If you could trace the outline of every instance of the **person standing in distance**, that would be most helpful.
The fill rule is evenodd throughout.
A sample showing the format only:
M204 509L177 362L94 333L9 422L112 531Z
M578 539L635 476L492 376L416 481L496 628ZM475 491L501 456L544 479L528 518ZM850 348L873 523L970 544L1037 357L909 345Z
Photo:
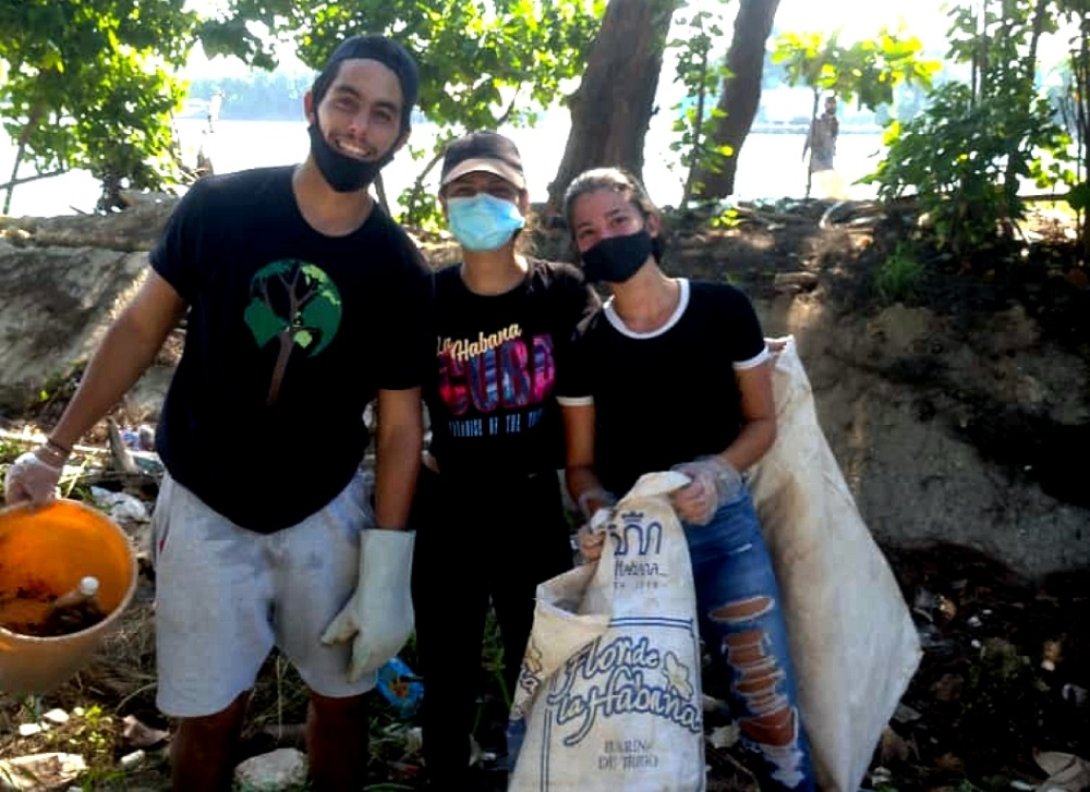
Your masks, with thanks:
M161 412L156 442L166 469L154 516L158 706L179 721L172 743L172 783L175 790L228 790L248 696L266 655L276 646L294 665L310 690L307 739L313 790L359 790L364 782L367 726L363 694L374 686L374 655L408 636L409 624L388 634L389 612L408 613L413 534L405 530L422 444L420 386L430 366L431 277L410 239L373 201L367 187L410 135L410 114L418 91L418 67L403 46L380 36L354 36L337 47L303 100L311 142L308 159L298 166L255 169L201 180L182 199L150 257L151 271L134 299L109 329L66 410L43 446L19 458L8 472L7 500L47 503L73 444L127 392L188 310L185 348ZM321 634L344 607L358 603L356 643L322 643ZM374 493L359 467L370 436L361 416L371 399L378 398ZM388 572L370 581L358 575L361 557Z
M839 123L836 116L837 102L836 97L831 95L825 98L823 115L813 119L804 143L803 160L810 151L807 175L807 198L813 192L822 198L847 198L844 182L835 169L834 165L839 129Z
M834 169L834 159L839 129L839 124L836 116L837 106L837 99L831 95L825 98L823 114L813 119L804 143L803 154L804 159L808 150L810 151L809 172L815 173Z

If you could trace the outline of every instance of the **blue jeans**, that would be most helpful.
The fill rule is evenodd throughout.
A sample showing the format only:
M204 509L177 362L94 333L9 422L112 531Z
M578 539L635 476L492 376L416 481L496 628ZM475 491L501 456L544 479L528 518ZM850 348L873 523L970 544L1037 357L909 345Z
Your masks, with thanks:
M702 637L718 662L724 663L730 686L729 703L744 745L756 754L755 772L762 792L773 790L813 790L815 785L808 744L800 720L795 683L778 588L772 564L751 499L744 489L742 495L719 509L709 524L700 526L683 523L691 558Z

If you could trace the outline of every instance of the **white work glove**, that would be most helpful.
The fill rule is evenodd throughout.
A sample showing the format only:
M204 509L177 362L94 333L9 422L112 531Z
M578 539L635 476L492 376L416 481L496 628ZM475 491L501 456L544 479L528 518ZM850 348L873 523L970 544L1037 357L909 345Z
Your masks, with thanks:
M376 670L398 653L407 641L413 628L414 618L410 590L410 583L415 531L364 529L361 533L360 547L359 578L355 593L322 634L321 641L326 644L353 640L348 679L353 682Z
M675 510L682 521L701 526L709 523L719 508L737 497L742 487L741 475L720 455L712 455L689 462L675 465L670 469L682 473L690 477L692 483L674 493L671 497Z
M8 469L5 479L5 499L8 505L28 501L35 505L44 505L55 498L65 459L64 457L48 448L43 447L33 451L24 453L17 458Z

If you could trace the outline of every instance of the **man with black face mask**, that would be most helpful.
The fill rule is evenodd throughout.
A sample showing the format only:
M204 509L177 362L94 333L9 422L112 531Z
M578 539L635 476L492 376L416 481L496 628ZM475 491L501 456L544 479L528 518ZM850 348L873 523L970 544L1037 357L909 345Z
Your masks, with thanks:
M172 741L173 787L178 790L228 790L247 698L264 660L275 645L295 666L311 691L307 734L313 790L360 790L364 779L366 723L362 694L375 685L375 669L399 649L411 630L409 587L413 534L406 527L422 442L420 386L432 364L429 327L431 278L412 242L367 193L370 182L406 140L418 86L417 66L402 46L380 36L356 36L337 47L304 100L312 151L299 166L257 169L201 180L182 199L150 257L151 269L140 291L108 331L69 406L44 445L18 459L9 470L8 502L49 503L71 447L129 390L183 316L187 316L185 348L161 414L156 443L166 468L152 526L157 582L158 705L180 724ZM378 418L374 482L359 469L370 436L362 418L365 406L376 397Z

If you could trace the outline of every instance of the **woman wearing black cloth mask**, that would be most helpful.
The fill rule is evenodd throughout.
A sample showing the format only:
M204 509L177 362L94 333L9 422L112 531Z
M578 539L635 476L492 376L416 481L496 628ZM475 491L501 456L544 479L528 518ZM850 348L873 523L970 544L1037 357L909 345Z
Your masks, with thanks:
M814 780L807 742L802 728L777 583L758 520L741 474L770 448L776 433L769 352L750 300L730 285L668 277L660 267L663 251L661 217L638 181L622 169L606 168L585 172L572 182L564 199L565 215L588 280L605 282L612 296L587 325L576 345L558 398L563 409L567 443L568 488L587 519L625 493L643 473L675 468L689 476L692 482L672 496L689 547L702 638L731 680L730 704L744 743L756 755L753 767L762 790L813 790ZM586 558L597 558L605 535L580 530L580 544Z

